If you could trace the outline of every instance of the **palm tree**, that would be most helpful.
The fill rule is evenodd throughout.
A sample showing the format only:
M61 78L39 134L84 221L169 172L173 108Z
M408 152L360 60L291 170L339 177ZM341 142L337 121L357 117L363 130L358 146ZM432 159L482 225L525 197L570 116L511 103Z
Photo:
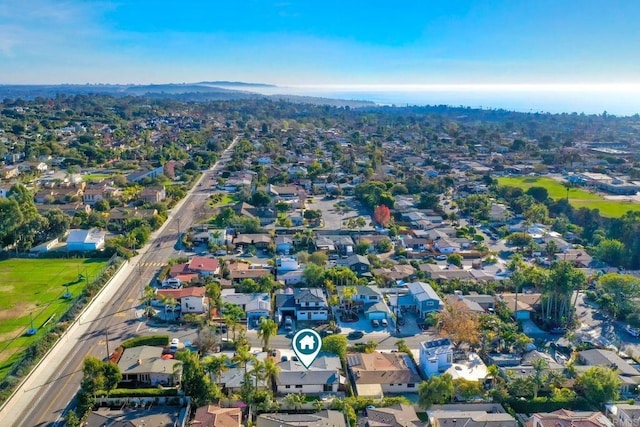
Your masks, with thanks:
M156 296L156 289L150 286L145 286L141 300L146 305L145 309L145 313L148 319L152 313L153 315L153 310L151 305Z
M245 315L245 314L241 307L235 304L226 303L223 307L224 312L223 317L228 327L232 329L234 343L236 339L236 329L241 320Z
M176 299L171 297L163 297L162 300L165 306L165 318L166 316L168 311L171 311L172 315L172 320L176 319L175 315L176 307L179 305Z
M538 393L539 389L543 386L546 380L546 375L543 375L543 372L548 369L549 365L546 359L541 357L537 359L532 362L532 366L534 370L533 382L534 384L533 391L533 395L534 399L537 398Z
M261 318L257 333L258 338L262 339L263 345L263 351L268 351L269 341L271 337L276 335L278 330L278 326L276 322L272 319L263 317Z
M491 378L492 387L495 387L500 377L500 371L498 367L496 365L492 364L487 367L488 376L492 377Z
M258 390L258 384L259 380L263 380L265 377L264 366L264 362L258 359L254 359L252 362L252 368L250 372L249 370L249 375L253 375L254 379L254 390Z
M227 355L223 354L217 357L211 357L206 360L205 364L205 368L209 375L215 379L216 383L220 383L222 373L229 369L229 364L231 361Z
M303 404L305 401L305 396L301 394L287 394L283 399L283 403L288 407L297 411L301 409Z
M350 286L343 288L342 293L342 299L344 306L345 313L350 319L355 314L353 311L353 297L356 295L357 291L355 287Z
M254 356L250 352L248 346L241 346L236 349L236 352L233 358L233 361L241 364L244 368L245 377L247 373L247 366L248 362L254 360Z
M271 390L275 389L275 380L276 376L280 373L281 369L279 365L275 361L273 358L269 357L264 362L263 368L265 377L269 380Z

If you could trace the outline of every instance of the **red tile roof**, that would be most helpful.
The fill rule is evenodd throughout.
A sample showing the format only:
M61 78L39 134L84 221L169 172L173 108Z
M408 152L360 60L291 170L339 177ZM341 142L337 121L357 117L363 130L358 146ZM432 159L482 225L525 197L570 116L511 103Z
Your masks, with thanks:
M205 287L187 287L189 288L173 289L162 289L157 291L157 294L170 298L180 299L186 297L204 297L206 291Z
M216 272L219 267L219 263L218 259L214 258L203 257L195 256L189 261L188 266L189 270L193 272Z

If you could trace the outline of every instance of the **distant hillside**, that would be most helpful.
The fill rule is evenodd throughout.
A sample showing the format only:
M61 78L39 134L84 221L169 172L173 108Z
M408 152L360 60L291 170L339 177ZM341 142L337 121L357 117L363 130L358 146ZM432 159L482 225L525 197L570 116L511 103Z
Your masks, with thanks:
M167 98L179 100L191 101L235 100L244 99L261 99L282 100L294 103L321 105L328 105L342 107L348 106L354 108L375 106L374 102L366 101L358 101L280 94L282 95L264 95L249 91L253 87L278 87L271 85L252 83L218 81L216 82L184 83L152 84L148 85L112 85L108 84L80 85L0 85L0 99L13 99L18 98L29 100L37 97L52 98L60 94L70 95L91 94L103 94L117 97L130 96L137 96L153 98Z

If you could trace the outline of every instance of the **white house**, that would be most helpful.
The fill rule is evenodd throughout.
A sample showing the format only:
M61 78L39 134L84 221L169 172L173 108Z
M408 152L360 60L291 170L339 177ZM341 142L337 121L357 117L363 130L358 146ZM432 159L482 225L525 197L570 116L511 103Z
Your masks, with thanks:
M326 298L321 289L313 288L308 288L294 289L288 288L276 294L276 307L277 313L281 318L290 317L300 320L309 320L324 321L328 320L328 316L329 310Z
M286 272L298 270L300 266L297 259L291 256L285 257L278 257L276 260L276 267L278 273L286 273Z
M194 313L198 314L205 313L207 309L207 302L205 294L206 291L205 287L186 287L188 288L172 289L161 289L157 291L158 295L168 298L173 298L180 303L181 313Z
M71 252L74 251L93 251L98 250L104 247L106 233L102 230L93 228L88 230L76 229L69 230L69 233L67 239L67 251Z
M303 366L300 362L291 360L279 363L280 373L275 377L277 394L285 395L291 393L298 393L315 395L330 392L336 393L341 383L345 383L345 378L340 375L341 365L339 358L333 355L319 355L308 369Z
M435 249L439 252L443 254L451 254L456 252L460 250L460 246L456 243L444 238L442 238L435 241L434 244Z
M427 377L441 373L445 371L452 366L453 360L453 347L451 341L447 338L430 341L422 342L421 341L419 351L419 366L422 373Z
M147 346L139 346L125 349L118 363L122 376L122 383L132 383L138 385L148 385L155 386L159 385L172 386L180 382L181 378L181 366L182 362L174 359L166 359L162 358L163 349L161 347Z
M284 283L285 286L291 286L299 284L304 282L304 274L303 270L297 270L293 271L289 271L283 274L278 274L278 280Z

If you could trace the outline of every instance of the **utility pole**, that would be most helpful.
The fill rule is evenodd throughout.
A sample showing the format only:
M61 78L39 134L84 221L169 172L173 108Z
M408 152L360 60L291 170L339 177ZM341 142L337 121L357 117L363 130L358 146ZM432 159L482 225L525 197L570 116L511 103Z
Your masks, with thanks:
M107 361L109 360L110 356L109 345L108 328L105 328L106 345L107 357Z

